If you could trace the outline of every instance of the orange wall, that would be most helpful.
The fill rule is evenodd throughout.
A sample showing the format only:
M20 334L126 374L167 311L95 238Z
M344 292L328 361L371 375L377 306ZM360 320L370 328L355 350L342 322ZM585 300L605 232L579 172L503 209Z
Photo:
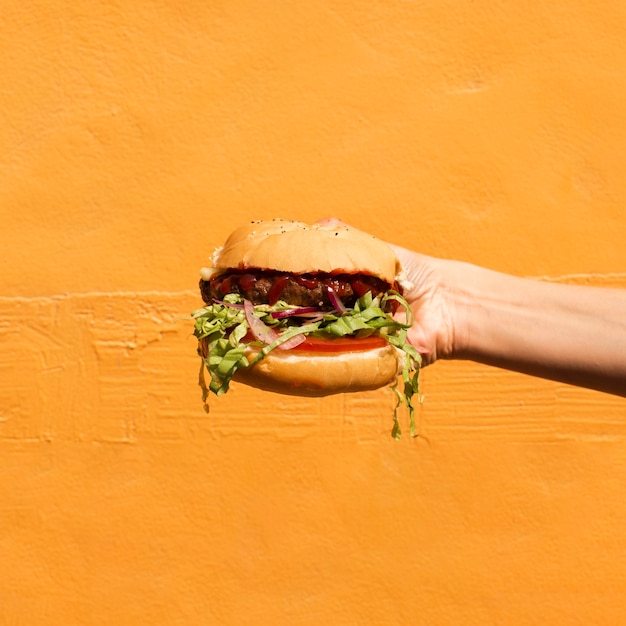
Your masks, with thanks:
M290 624L614 624L626 622L626 403L621 399L466 363L439 363L423 372L422 439L390 439L393 398L389 391L311 400L281 397L236 386L204 414L196 381L198 364L187 314L199 305L198 270L235 225L251 219L278 216L312 221L331 213L392 241L435 255L462 259L521 275L626 287L626 10L623 2L415 2L113 1L57 2L4 2L0 72L0 447L0 624Z

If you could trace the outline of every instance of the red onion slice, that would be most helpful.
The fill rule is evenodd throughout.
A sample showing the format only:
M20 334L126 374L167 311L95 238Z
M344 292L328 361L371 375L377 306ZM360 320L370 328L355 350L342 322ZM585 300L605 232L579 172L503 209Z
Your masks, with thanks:
M252 303L248 300L244 299L244 308L245 316L251 331L256 339L266 344L270 344L278 338L278 334L273 329L269 327L262 321L254 310Z
M330 286L327 286L327 292L331 303L338 313L343 314L348 310L346 308L334 289Z
M225 301L214 298L213 297L213 302L230 308L237 309L244 309L244 305L240 304L225 302Z
M305 341L306 337L303 333L298 335L296 335L283 343L278 345L277 348L284 350L288 350L292 349L296 347Z
M251 331L256 339L268 345L279 339L279 334L273 329L267 326L260 318L254 310L254 307L250 301L244 299L243 305L246 318ZM279 349L286 350L292 349L301 344L306 338L304 334L298 334L275 347Z

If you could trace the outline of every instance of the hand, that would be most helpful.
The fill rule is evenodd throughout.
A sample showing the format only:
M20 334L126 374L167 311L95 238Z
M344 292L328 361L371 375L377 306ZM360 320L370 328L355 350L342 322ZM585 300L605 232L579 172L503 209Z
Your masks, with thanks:
M446 297L447 291L443 279L443 268L444 264L441 260L414 252L393 244L388 244L395 252L401 264L409 286L405 288L403 294L410 306L413 313L413 323L407 334L408 341L416 347L422 356L422 365L433 364L437 359L450 357L453 353L455 336L454 327L455 310ZM404 312L397 312L397 318L404 321Z

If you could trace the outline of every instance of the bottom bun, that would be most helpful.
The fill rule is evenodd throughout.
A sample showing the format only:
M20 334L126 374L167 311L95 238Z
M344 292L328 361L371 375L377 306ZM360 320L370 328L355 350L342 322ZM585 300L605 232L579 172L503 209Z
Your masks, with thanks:
M389 345L372 350L341 353L324 353L289 350L275 350L252 366L238 370L233 379L254 387L283 394L311 397L318 397L347 392L357 392L377 389L394 382L402 369L404 354L393 346ZM246 355L250 362L259 351L249 348Z

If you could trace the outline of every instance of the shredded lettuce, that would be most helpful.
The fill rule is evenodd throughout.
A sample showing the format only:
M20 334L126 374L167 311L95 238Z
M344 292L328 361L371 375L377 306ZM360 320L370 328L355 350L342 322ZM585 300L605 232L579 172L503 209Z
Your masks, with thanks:
M300 317L273 317L272 313L291 310L293 306L281 301L273 305L254 305L254 313L263 323L275 331L277 338L268 344L255 340L249 341L250 329L243 306L243 298L237 294L227 294L222 302L214 302L194 311L191 315L194 322L194 334L200 343L198 351L201 358L199 380L204 406L207 413L209 392L218 396L227 392L232 378L239 369L252 366L280 345L300 335L329 339L344 337L366 337L376 333L405 353L404 364L399 379L391 387L396 397L396 404L393 411L392 437L398 439L402 436L398 413L402 405L407 407L409 414L409 427L411 436L417 437L414 399L419 398L419 376L421 357L418 351L407 340L407 331L413 322L411 309L405 299L398 293L392 290L379 297L369 292L359 298L354 307L341 314L337 312L327 312L312 318ZM405 322L397 321L384 310L389 301L394 301L404 308L406 315ZM245 355L247 346L255 346L260 350L250 363ZM208 385L205 375L205 370L209 375Z

